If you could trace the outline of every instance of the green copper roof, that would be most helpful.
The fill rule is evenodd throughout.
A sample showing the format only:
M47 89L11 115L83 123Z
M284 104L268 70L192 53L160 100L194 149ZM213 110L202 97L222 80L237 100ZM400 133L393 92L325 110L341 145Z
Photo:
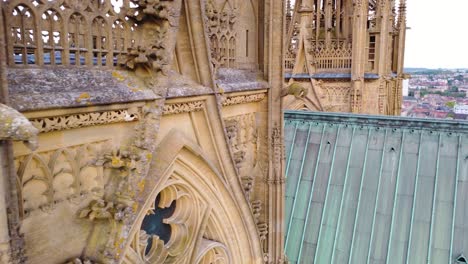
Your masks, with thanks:
M349 263L357 264L376 263L389 264L452 263L463 254L468 256L468 123L450 121L428 120L327 113L287 111L285 115L286 182L285 247L289 262L310 264Z

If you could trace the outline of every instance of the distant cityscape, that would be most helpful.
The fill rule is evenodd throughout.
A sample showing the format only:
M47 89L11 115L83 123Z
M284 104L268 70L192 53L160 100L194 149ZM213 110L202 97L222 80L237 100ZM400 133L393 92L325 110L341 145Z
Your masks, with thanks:
M436 118L447 119L468 120L468 69L413 69L409 68L404 71L412 76L409 81L404 84L403 96L402 116L421 118Z

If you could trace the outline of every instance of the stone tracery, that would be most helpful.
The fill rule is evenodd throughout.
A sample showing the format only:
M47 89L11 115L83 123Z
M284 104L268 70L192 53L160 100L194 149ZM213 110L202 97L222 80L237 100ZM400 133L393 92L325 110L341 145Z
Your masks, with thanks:
M193 169L187 168L181 158L180 163L181 168L174 170L171 177L161 186L156 199L145 210L144 218L137 221L136 227L138 228L124 258L124 263L129 264L152 263L198 263L202 264L213 263L235 263L228 244L221 242L226 235L224 230L217 228L220 224L225 225L229 223L220 223L214 210L215 205L207 198L215 194L200 193L186 177L191 177L193 181L194 175L185 175ZM167 217L162 219L162 224L170 226L170 237L164 234L165 238L149 233L145 224L145 220L150 219L166 208L172 208Z
M235 25L237 18L237 8L233 5L232 1L226 0L222 1L208 0L205 6L206 21L207 25L208 36L210 40L212 62L215 68L225 67L236 68L236 42L237 34L235 30Z
M61 149L39 153L35 153L24 156L18 157L16 161L18 170L18 176L17 180L19 187L19 199L22 210L21 215L26 218L32 211L39 209L46 211L50 211L56 204L67 200L72 201L83 195L93 192L99 192L104 186L104 180L103 167L98 165L97 161L99 156L105 151L107 141L103 141L92 144L88 144L76 146L66 149Z
M171 15L168 9L168 3L173 0L165 0L154 3L150 1L136 1L124 0L120 5L109 0L97 1L59 0L61 1L36 1L34 5L30 6L29 1L15 1L15 6L10 6L9 2L4 3L11 14L6 18L10 33L8 44L8 65L26 65L30 64L43 65L65 65L110 67L119 66L135 67L127 62L133 58L127 59L128 50L131 49L130 55L141 49L147 43L140 43L134 38L134 33L138 27L137 23L152 17L158 20L168 20ZM153 48L159 49L157 54L151 49L145 49L144 54L151 58L156 56L156 63L165 65L166 54L160 53L166 48L155 44ZM165 39L165 31L161 29L155 39Z

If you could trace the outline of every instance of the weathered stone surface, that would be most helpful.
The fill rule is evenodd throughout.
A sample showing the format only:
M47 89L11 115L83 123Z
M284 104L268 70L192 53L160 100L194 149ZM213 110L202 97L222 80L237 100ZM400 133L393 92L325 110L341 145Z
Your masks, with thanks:
M168 75L168 80L166 84L168 88L167 87L167 91L166 98L172 98L188 96L205 95L209 94L213 94L214 91L210 88L196 83L188 77L181 75L171 70Z
M39 131L29 122L27 118L14 109L0 103L0 140L12 140L27 141L28 147L35 148L37 144L36 138Z
M11 105L16 109L20 111L39 110L56 108L85 106L153 100L158 97L150 90L145 88L141 82L125 71L103 70L80 68L69 69L61 68L33 69L22 69L10 68L8 71L8 77Z
M253 90L264 89L268 88L268 84L259 76L257 71L226 68L222 68L217 71L217 85L221 88L226 92L246 91Z

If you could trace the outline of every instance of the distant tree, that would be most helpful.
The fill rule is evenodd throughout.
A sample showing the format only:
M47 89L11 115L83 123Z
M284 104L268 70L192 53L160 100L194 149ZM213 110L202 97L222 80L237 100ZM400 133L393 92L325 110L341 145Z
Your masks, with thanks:
M445 105L450 108L453 109L456 103L457 102L451 101L448 102L447 101Z
M449 92L459 92L459 88L456 86L452 86L449 88Z

